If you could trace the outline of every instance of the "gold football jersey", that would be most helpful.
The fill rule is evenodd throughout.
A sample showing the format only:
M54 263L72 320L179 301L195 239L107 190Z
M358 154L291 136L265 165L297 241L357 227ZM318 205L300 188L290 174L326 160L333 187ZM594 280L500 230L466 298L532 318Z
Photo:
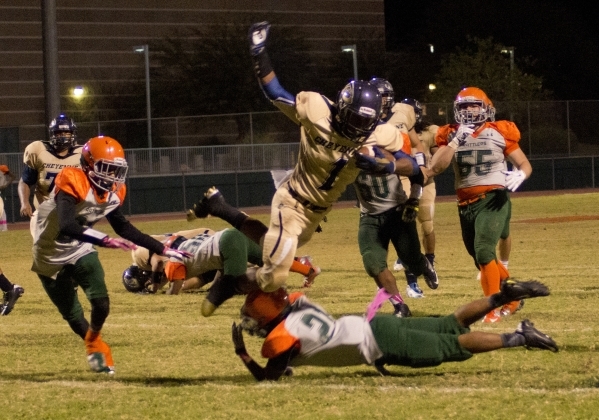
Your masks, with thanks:
M415 114L414 109L411 105L403 103L396 103L392 109L392 114L387 123L394 125L403 132L407 133L415 126L416 122L416 118Z
M354 155L361 146L376 145L391 151L400 150L403 141L394 127L387 124L380 124L370 136L361 143L351 141L334 131L331 125L331 101L320 94L315 92L300 92L296 98L295 108L275 101L275 105L290 118L301 125L301 133L300 146L297 164L292 173L289 182L290 187L301 196L317 206L328 207L335 203L347 188L356 178L360 170L355 164Z
M66 167L80 167L80 157L83 146L77 145L64 157L57 156L48 150L44 142L40 141L35 141L28 145L25 150L23 160L24 164L38 172L38 179L34 191L34 202L35 208L39 208L40 203L47 200L54 186L54 181L59 172Z

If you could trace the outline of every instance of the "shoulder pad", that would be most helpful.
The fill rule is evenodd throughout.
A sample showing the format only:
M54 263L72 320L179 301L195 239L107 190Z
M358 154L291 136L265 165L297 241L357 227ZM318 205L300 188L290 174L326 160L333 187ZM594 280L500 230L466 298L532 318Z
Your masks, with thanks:
M323 118L328 118L331 113L330 107L332 103L329 99L316 92L300 92L296 98L296 110L299 120L308 120L314 122L318 121Z
M394 125L387 123L377 125L374 131L363 144L363 146L373 146L375 145L392 153L401 150L403 145L403 138L400 132Z
M36 160L39 156L39 155L47 150L45 143L41 141L34 141L25 148L23 160L24 163L27 164Z
M416 118L414 108L410 105L402 103L396 103L392 109L392 114L388 121L388 122L396 125L403 124L405 125L407 130L413 128L416 122Z
M66 167L59 172L55 179L55 187L59 190L63 191L75 197L80 201L85 199L91 187L91 185L86 175L80 169L71 167Z
M495 129L507 140L515 141L519 141L521 136L518 128L513 122L504 120L499 121L487 123L490 126Z

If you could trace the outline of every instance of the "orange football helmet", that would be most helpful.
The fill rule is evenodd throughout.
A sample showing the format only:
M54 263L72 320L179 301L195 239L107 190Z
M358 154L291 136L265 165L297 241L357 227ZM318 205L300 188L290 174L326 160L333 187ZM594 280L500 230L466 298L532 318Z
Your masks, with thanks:
M110 191L114 188L115 184L121 184L125 182L126 176L128 169L124 151L122 147L114 138L102 136L92 138L86 142L82 149L81 160L81 167L88 177L91 183L101 190L106 191Z
M258 290L250 292L247 296L241 311L244 318L242 322L242 327L250 332L250 334L254 334L265 337L287 314L290 307L289 297L285 289L282 287L273 292L269 293Z
M495 120L495 109L492 102L481 89L474 87L468 87L461 90L454 101L454 117L456 122L460 124L475 124ZM469 110L468 106L477 106L481 109L478 111Z

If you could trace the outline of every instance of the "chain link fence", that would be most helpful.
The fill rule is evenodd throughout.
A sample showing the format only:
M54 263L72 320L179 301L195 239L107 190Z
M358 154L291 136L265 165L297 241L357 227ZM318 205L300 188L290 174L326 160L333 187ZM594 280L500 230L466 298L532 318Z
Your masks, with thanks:
M298 143L299 137L297 126L277 110L266 112L161 118L152 119L151 140L147 134L147 123L146 119L85 122L76 121L81 144L87 139L101 134L115 138L127 149L156 148L178 148L210 146L221 147L284 143ZM594 125L595 116L599 114L599 101L540 101L536 102L496 102L497 119L507 119L515 122L521 133L521 147L529 157L568 156L599 154L599 134ZM47 128L41 124L32 126L0 127L0 153L22 152L30 142L45 138ZM454 122L452 103L427 103L425 107L425 118L438 125ZM165 153L152 151L152 162L157 153ZM149 157L144 158L139 161L150 161ZM213 153L223 155L222 150ZM212 157L205 160L210 163Z

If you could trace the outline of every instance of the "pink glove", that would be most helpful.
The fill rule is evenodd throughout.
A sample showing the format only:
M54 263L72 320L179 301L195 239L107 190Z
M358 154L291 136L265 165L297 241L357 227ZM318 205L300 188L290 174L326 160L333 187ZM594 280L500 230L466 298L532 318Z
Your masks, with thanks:
M102 241L101 247L117 249L119 248L126 251L134 250L138 247L130 241L120 238L113 238L105 237Z
M185 258L190 258L194 255L186 251L175 249L170 248L165 246L164 251L163 249L162 255L165 256L178 259L181 260Z

